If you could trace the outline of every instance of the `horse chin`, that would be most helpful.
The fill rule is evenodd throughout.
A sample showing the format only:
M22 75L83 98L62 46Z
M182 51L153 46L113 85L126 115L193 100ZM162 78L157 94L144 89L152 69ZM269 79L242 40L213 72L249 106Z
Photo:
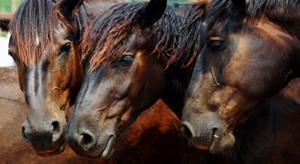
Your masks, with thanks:
M196 148L200 150L207 150L212 154L217 154L224 151L229 148L233 146L235 142L235 139L233 133L231 132L225 133L221 133L223 132L216 130L218 131L214 131L214 132L210 138L210 144L209 141L207 145L203 144L207 142L198 142L200 141L196 138L191 140L190 143Z
M37 154L38 155L42 157L52 156L62 153L65 149L65 144L62 144L61 146L56 149L52 150L43 151L39 151L35 150Z
M215 154L217 154L226 150L232 147L235 143L235 138L232 132L230 132L224 135L220 135L216 133L215 132L211 143L211 144L208 149L210 153Z
M115 137L112 135L108 137L107 141L104 145L100 144L96 146L104 149L98 149L94 151L92 151L84 152L83 155L84 156L91 158L101 158L105 159L106 157L106 159L111 157L112 156L114 152L114 149Z
M101 158L107 158L111 157L114 152L114 148L115 138L114 136L110 136L108 140L106 146L101 155Z

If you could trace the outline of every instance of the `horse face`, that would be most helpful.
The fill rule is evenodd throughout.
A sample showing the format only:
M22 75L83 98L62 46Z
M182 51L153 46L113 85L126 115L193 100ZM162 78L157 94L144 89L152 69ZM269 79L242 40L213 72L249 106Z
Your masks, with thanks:
M145 20L131 31L126 29L126 35L128 40L120 42L124 49L120 48L108 55L115 54L113 60L104 60L94 69L90 69L86 74L82 85L74 106L74 110L71 117L67 135L68 143L76 152L84 156L108 158L114 151L114 144L118 136L125 127L130 124L140 111L142 109L146 109L157 100L164 87L164 67L163 62L158 62L157 55L152 54L155 47L149 37L149 31L145 32L144 27L151 25L148 23L154 20ZM110 42L106 41L102 44L94 43L98 46L103 46L103 49L90 52L93 57L99 52L109 51L118 46L106 47L102 45L112 45L117 40L113 39ZM87 57L87 63L92 64L88 67L92 68L94 58ZM152 0L148 5L154 2L165 3L167 1L156 0ZM92 33L85 38L90 38L95 35ZM106 36L105 38L113 38L113 34ZM157 20L156 16L152 17L146 17ZM122 37L118 34L117 39ZM95 22L92 23L96 24L98 17ZM117 14L117 11L112 14ZM99 20L103 19L101 16Z
M135 118L132 115L140 109L145 109L149 107L157 100L164 87L164 66L158 62L156 55L151 54L153 46L140 36L133 35L129 44L134 46L111 63L107 65L106 64L89 73L86 73L83 83L75 104L74 112L70 121L69 136L68 134L69 143L75 151L83 155L95 157L101 156L106 157L110 155L113 149L113 143L121 129L130 122L129 118Z
M36 152L41 156L56 154L62 152L64 147L64 136L67 124L66 119L67 111L76 95L76 88L80 83L79 77L82 76L82 71L79 57L76 53L77 50L74 44L76 44L73 37L75 32L71 30L69 23L67 24L58 18L58 8L54 8L52 3L48 4L44 2L26 2L20 8L17 14L24 14L24 18L16 16L12 21L12 35L10 39L9 48L10 54L13 58L18 68L19 80L20 87L24 94L26 102L28 106L28 110L25 121L22 127L22 132L23 138L31 144ZM40 10L37 8L31 9L27 9L28 5L32 5L35 7L46 8L42 11L48 16L42 17L33 14L28 20L29 10ZM15 30L20 26L27 26L22 24L20 25L18 21L26 21L31 22L31 27L22 27L27 30ZM34 25L37 21L40 25Z
M186 95L186 104L183 111L183 132L190 140L193 145L198 148L208 150L212 153L218 153L232 146L235 142L233 134L233 129L250 115L252 109L260 103L263 99L276 93L284 83L288 74L291 69L291 59L292 53L290 45L292 45L292 38L281 29L265 19L258 20L257 22L244 22L243 18L240 25L235 22L231 22L230 17L223 20L219 19L214 25L208 36L207 45L198 59L190 82L189 89ZM235 10L226 10L230 12Z

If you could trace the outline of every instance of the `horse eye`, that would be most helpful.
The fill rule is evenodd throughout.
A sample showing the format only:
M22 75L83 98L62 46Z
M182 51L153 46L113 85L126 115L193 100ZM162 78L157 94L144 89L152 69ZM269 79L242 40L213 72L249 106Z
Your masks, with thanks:
M121 60L121 62L128 62L128 63L133 61L134 57L133 55L124 55Z
M119 66L123 67L127 67L127 66L131 65L131 64L133 61L135 56L131 53L126 53L124 54L114 62L114 66L119 67Z
M214 49L218 50L223 49L225 48L225 44L223 43L225 43L225 39L221 37L208 37L208 43L207 41L208 46Z
M60 52L70 52L71 48L71 43L68 43L64 44L62 47L61 45Z
M12 57L14 61L15 60L16 62L16 55L10 50L8 50L8 55Z
M9 49L8 51L8 55L11 56L12 56L12 53Z

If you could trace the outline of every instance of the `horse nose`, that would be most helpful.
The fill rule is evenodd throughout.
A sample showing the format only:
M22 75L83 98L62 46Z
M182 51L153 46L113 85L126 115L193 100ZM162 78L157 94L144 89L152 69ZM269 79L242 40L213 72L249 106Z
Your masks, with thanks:
M24 139L26 141L31 144L34 142L43 140L44 141L50 142L54 143L61 139L61 138L63 134L63 130L62 123L60 123L60 121L56 119L57 120L48 121L44 121L40 123L39 122L33 123L34 122L25 121L22 126L22 136Z
M82 147L86 150L90 149L92 147L96 144L94 135L91 133L87 131L83 131L85 132L81 132L79 140L79 142L81 146Z
M181 128L181 132L186 139L191 140L193 136L193 132L191 127L189 123L187 122L183 122Z
M80 129L77 134L69 134L67 138L68 142L69 143L71 147L75 148L76 150L80 150L87 151L91 149L97 144L95 139L95 135L92 133L87 129Z

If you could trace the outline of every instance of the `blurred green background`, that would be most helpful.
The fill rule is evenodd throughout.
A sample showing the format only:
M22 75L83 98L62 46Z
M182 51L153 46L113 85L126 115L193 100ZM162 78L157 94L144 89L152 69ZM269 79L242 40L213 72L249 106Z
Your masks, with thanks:
M18 6L20 5L23 0L1 0L0 3L0 12L8 12L15 11Z

